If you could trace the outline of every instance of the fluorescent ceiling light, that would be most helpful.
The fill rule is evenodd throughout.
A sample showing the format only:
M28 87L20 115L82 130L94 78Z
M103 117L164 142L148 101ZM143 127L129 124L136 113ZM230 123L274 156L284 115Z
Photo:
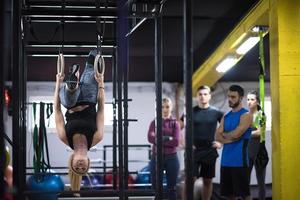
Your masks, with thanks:
M239 55L244 55L253 47L259 42L259 37L250 37L244 42L236 49L236 53L241 54Z
M216 70L220 73L224 73L234 66L237 63L238 59L238 58L231 56L229 56L227 57L219 63L219 64L216 68Z

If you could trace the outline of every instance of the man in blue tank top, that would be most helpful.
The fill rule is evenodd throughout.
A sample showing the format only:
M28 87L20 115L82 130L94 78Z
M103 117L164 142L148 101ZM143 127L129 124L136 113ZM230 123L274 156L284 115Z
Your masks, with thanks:
M251 199L249 182L248 169L249 164L248 157L248 142L250 138L251 134L252 115L246 109L242 107L242 101L244 94L243 88L238 85L233 85L229 87L228 96L228 100L229 106L233 109L226 114L221 121L220 125L216 133L216 140L224 144L222 153L221 164L221 178L220 182L221 186L221 195L226 197L228 199L234 199L237 197L241 197L246 200Z

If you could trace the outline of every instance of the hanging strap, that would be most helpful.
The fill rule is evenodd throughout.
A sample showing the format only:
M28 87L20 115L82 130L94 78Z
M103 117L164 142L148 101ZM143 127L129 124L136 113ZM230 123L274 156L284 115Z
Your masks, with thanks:
M64 75L65 64L63 52L64 48L64 21L62 18L61 23L61 47L59 49L59 54L57 60L57 73L61 73L59 74Z
M60 22L61 32L61 47L59 49L59 54L62 53L63 53L64 47L64 42L65 34L64 36L65 32L65 28L64 24L65 26L65 21L63 17L62 17ZM61 7L64 13L66 5L66 4L65 0L62 0L62 4Z
M263 32L260 28L259 35L259 39L260 37L259 44L259 58L260 68L259 81L259 85L260 97L261 101L260 104L262 112L262 116L260 122L261 129L260 142L264 142L265 141L266 123L266 118L264 106L265 100L265 64L264 51L263 36Z
M42 102L40 102L40 112L39 125L40 123L39 129L36 123L36 103L33 103L33 111L35 127L34 128L33 138L34 154L33 161L34 173L37 174L43 173L47 172L48 169L50 169L50 164L48 146L46 131L45 122L45 115L44 117L45 109L45 104ZM49 110L47 107L47 117L51 112L51 107L49 107Z
M33 163L34 173L39 173L40 171L40 164L39 166L40 154L38 152L38 127L36 121L36 105L37 105L34 101L33 106L33 113L34 121L33 138L33 146L34 150Z
M98 16L96 19L96 24L97 42L97 55L95 56L94 65L94 71L98 74L102 74L103 76L105 69L105 64L104 59L102 53L102 44L104 36L105 30L106 19L104 17L104 22L101 24L100 18ZM96 7L96 8L100 8L100 1L98 0L95 1ZM109 7L108 6L108 4L107 0L105 2L105 8Z
M64 36L65 32L65 21L63 17L60 22L59 28L60 26L61 30L61 46L59 48L59 54L57 60L57 71L58 75L60 73L63 77L64 75L65 64L64 57L64 53L63 55L64 49L64 42L65 34ZM65 0L63 0L62 3L62 9L65 10Z
M96 26L97 42L97 53L101 55L102 55L102 44L104 37L106 21L105 17L102 24L101 23L101 19L98 17L96 17ZM100 0L95 0L95 4L96 8L100 8ZM109 7L108 6L108 4L107 0L105 2L105 8Z
M44 158L43 159L44 154L43 156L44 139L43 128L44 130L44 103L40 102L40 111L39 126L38 143L38 153L40 156L38 161L40 166L40 172L44 172L43 160Z
M46 111L47 119L51 118L50 117L53 113L53 103L49 103L45 104L47 105Z
M50 125L50 118L53 113L53 103L47 103L46 113L47 117L46 118L48 119L48 123L47 127L51 126Z
M49 155L47 138L45 122L45 115L44 117L45 109L45 103L41 102L40 103L40 120L39 139L39 149L41 156L40 162L41 168L41 172L45 173L50 167ZM44 150L45 148L45 152Z

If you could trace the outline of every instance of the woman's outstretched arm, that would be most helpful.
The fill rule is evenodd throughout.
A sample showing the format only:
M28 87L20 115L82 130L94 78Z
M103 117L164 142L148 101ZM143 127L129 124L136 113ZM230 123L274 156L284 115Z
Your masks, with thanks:
M96 74L98 75L95 75L95 80L97 81L98 85L98 93L97 98L98 108L96 118L96 122L97 130L95 134L94 135L92 145L93 146L100 142L103 138L104 130L104 113L105 99L104 80L104 76L100 74Z
M56 77L56 83L54 95L54 112L56 128L58 136L61 141L67 145L69 145L68 142L66 135L65 128L65 123L63 115L61 110L60 97L59 99L60 86L63 81L64 77L63 75L59 74L57 74Z

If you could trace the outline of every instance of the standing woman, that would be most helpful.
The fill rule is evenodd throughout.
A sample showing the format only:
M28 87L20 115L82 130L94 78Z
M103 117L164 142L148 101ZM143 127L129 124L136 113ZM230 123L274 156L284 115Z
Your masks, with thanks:
M180 130L180 126L177 120L171 117L172 105L172 101L168 98L162 98L162 119L163 117L162 125L163 147L163 168L166 172L167 187L168 193L168 200L176 200L176 189L177 179L179 171L179 162L177 154L177 147L179 144ZM153 151L152 158L150 163L151 173L152 186L155 187L156 180L155 177L155 168L156 164L155 160L156 148L155 140L156 142L155 124L155 120L153 120L150 125L148 133L148 141L153 144Z
M265 138L260 138L264 136L262 136L262 132L265 131L265 126L262 126L261 119L262 121L263 113L259 104L260 104L260 100L259 95L257 91L250 91L247 96L247 102L250 112L253 116L252 131L251 138L249 142L248 148L249 156L249 177L250 175L249 181L251 177L251 172L253 168L253 166L255 167L257 182L259 189L259 200L264 200L266 191L265 190L265 182L266 170L266 166L263 167L256 164L256 161L260 146L261 139L264 143L265 139Z
M79 82L79 65L72 65L66 80L66 84L60 86L64 79L63 72L59 72L56 76L56 84L54 96L55 120L57 133L61 141L73 149L74 151L69 160L69 175L71 186L71 190L76 191L80 190L81 177L88 172L90 161L87 155L88 150L102 140L104 129L104 104L105 100L104 81L104 65L99 68L98 63L94 62L97 51L93 49L89 54L84 71ZM61 103L67 110L65 114L66 120L66 124L61 109ZM96 104L98 104L97 112L96 109Z

